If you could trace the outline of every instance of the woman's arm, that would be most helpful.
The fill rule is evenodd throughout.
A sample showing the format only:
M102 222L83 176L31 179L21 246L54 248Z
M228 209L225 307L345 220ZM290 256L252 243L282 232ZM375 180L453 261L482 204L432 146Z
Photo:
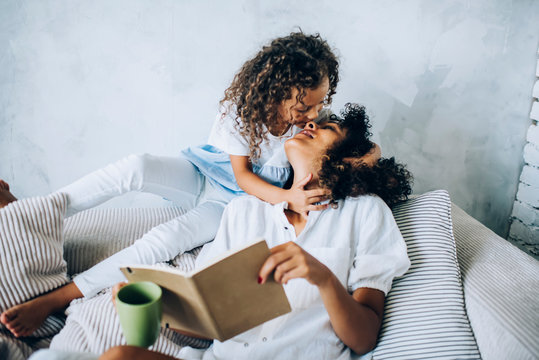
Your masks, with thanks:
M324 303L325 307L328 312L332 326L338 337L357 354L363 354L369 352L376 346L379 330L382 322L385 297L384 293L380 290L367 288L358 288L351 296L333 273L324 286L319 286L320 293Z
M325 200L328 194L328 190L323 189L311 190L305 190L304 186L311 180L312 176L306 177L303 181L293 188L289 189L283 189L268 183L253 173L248 157L244 156L230 155L231 164L233 169L236 180L241 189L247 193L255 196L262 200L272 204L276 204L284 201L288 202L288 207L292 210L306 216L309 211L324 210L328 205L313 205L314 203Z
M303 278L318 287L333 328L339 338L356 353L363 354L373 349L376 345L378 334L382 321L385 296L383 292L379 290L364 288L357 289L352 295L347 291L330 269L325 266L295 243L291 242L271 248L272 255L266 260L259 273L259 282L264 283L271 272L275 271L274 276L276 281L285 284L293 278Z

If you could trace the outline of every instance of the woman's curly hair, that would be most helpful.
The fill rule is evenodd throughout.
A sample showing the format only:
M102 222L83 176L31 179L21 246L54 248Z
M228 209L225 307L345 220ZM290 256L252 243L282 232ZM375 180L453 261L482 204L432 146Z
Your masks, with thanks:
M235 117L235 125L239 132L249 142L250 154L251 159L257 159L260 154L259 144L267 139L266 127L270 131L279 125L279 106L282 102L292 96L292 90L297 87L300 91L296 100L301 101L305 94L305 90L317 88L327 75L329 82L329 90L325 101L330 104L339 79L338 72L338 61L326 41L321 38L319 34L307 35L301 32L295 32L287 36L278 38L262 48L254 57L246 62L235 76L230 86L225 90L224 97L219 103L224 106L223 117L232 112Z
M372 194L377 195L391 207L400 201L406 199L411 193L412 176L405 166L396 162L394 158L381 158L372 167L358 160L358 158L368 153L374 145L369 139L372 134L369 132L370 126L368 117L363 106L347 103L341 114L343 118L339 118L335 115L330 115L333 119L339 121L339 125L345 132L345 138L331 147L323 158L321 164L321 169L319 176L320 185L331 190L331 200L335 202L348 196L355 197L366 194Z

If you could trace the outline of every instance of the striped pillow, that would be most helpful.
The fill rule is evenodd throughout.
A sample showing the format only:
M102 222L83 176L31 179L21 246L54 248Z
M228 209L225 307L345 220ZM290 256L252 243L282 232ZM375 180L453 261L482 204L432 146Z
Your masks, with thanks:
M0 209L0 312L59 286L65 284L68 280L66 272L67 268L66 263L63 258L63 221L67 204L67 195L59 193L43 197L35 197L16 201Z
M481 359L465 309L459 267L457 261L455 243L453 236L451 214L451 202L447 191L439 190L421 195L397 205L393 210L396 221L407 244L411 267L404 275L394 280L392 288L386 297L385 314L377 348L372 353L373 359L428 359L432 358L461 359Z

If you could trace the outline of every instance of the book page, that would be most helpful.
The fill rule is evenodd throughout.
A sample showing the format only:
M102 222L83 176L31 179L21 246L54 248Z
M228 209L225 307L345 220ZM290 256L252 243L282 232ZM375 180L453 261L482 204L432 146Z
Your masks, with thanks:
M132 282L141 281L152 281L161 287L163 292L162 298L163 310L162 326L171 328L195 334L201 337L212 338L216 338L218 333L216 328L204 301L196 288L193 284L191 278L172 268L144 266L129 266L121 269L128 280Z

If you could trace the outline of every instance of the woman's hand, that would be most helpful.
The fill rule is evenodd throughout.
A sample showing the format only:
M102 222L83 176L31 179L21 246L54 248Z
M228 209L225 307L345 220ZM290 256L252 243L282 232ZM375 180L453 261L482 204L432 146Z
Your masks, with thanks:
M313 175L310 174L289 190L286 190L286 199L288 203L288 209L300 214L306 220L309 211L317 211L326 209L329 205L314 205L314 204L328 199L328 197L331 193L329 190L325 189L305 190L304 188L311 180Z
M290 280L296 278L304 278L310 283L316 286L322 286L328 282L332 276L331 270L324 265L294 242L289 242L276 246L271 249L271 254L264 263L259 273L259 283L264 283L273 270L275 270L274 277L278 283L286 284Z

